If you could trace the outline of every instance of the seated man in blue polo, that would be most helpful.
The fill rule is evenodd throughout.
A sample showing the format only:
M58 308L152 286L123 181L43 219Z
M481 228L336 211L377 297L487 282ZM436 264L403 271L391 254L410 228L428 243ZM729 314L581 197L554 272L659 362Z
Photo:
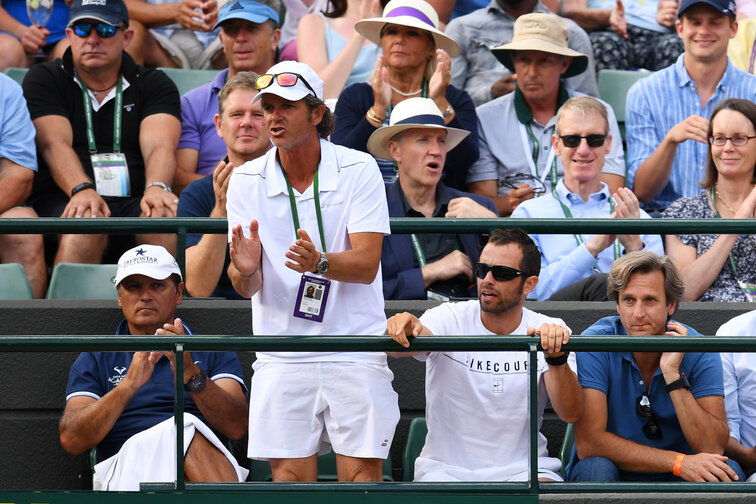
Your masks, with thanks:
M396 105L391 115L390 124L376 130L368 140L368 150L378 158L394 160L398 169L398 179L386 188L390 217L416 217L489 218L498 217L493 201L488 197L467 193L445 186L440 180L447 152L459 144L470 132L446 126L441 112L433 101L427 98L409 98ZM453 297L477 297L472 267L478 260L481 251L480 236L471 234L392 234L383 239L381 260L383 279L383 291L385 299L434 299L447 300Z
M96 446L99 463L94 467L94 490L138 490L141 481L172 481L176 480L175 467L174 386L175 355L171 352L140 351L136 352L85 352L80 354L72 367L66 391L66 406L59 425L61 445L70 454L80 454ZM183 361L185 397L184 431L185 475L187 481L245 481L248 471L239 466L224 444L226 438L239 439L247 432L247 409L246 389L240 364L235 354L230 352L185 352ZM142 245L125 252L119 260L115 283L124 317L115 333L119 335L172 335L191 334L189 328L175 315L177 306L181 303L184 284L176 261L162 246Z
M584 413L575 425L575 448L568 474L569 481L741 481L745 479L739 465L722 454L730 434L725 413L722 363L718 353L666 352L581 352L577 354L578 376L584 391ZM618 316L605 317L584 331L585 335L646 336L659 335L676 336L699 335L695 330L671 319L685 288L679 273L669 257L646 251L630 252L615 261L609 273L608 296L617 302Z

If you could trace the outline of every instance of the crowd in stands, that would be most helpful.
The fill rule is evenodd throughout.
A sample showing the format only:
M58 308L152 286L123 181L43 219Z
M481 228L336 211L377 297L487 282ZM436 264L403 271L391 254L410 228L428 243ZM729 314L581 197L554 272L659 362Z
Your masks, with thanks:
M115 283L124 317L117 334L190 334L174 311L184 295L252 300L253 334L391 335L401 346L427 334L529 334L538 336L539 425L548 400L560 418L575 425L576 446L566 477L576 481L743 481L756 472L752 355L666 352L571 353L562 348L572 333L563 321L524 308L525 300L613 300L619 315L598 320L584 334L615 335L697 334L672 318L679 301L756 301L756 244L752 235L540 234L498 230L486 236L465 233L390 235L389 217L452 218L755 218L756 208L756 84L752 52L741 69L727 56L740 32L735 4L731 0L564 1L559 16L539 0L496 0L480 5L419 0L303 0L273 1L55 0L47 27L32 25L20 0L2 1L0 8L0 68L29 67L21 86L0 74L0 218L227 217L228 235L189 235L184 275L176 266L174 235L0 235L0 261L22 263L36 298L45 296L49 264L119 262ZM233 354L185 354L185 383L189 398L187 477L193 481L244 481L246 474L224 447L226 440L249 436L249 458L268 460L276 481L309 481L317 477L317 455L334 448L341 481L379 481L400 413L385 354L372 352L258 352L249 393ZM428 438L414 470L417 481L528 480L526 355L518 352L432 352L413 355L426 364ZM145 477L172 478L151 470L166 463L160 456L146 464L139 453L172 437L172 353L138 352L127 355L82 354L72 369L60 434L64 449L75 454L98 446L97 488L132 489ZM597 98L597 71L640 68L655 72L633 85L627 96L625 139L611 105ZM174 83L155 66L220 70L212 81L180 96ZM429 299L443 302L420 317L404 313L385 320L384 299ZM541 434L538 478L559 482L561 462L549 457ZM753 316L721 327L720 333L755 334ZM123 468L143 462L144 475L122 474Z

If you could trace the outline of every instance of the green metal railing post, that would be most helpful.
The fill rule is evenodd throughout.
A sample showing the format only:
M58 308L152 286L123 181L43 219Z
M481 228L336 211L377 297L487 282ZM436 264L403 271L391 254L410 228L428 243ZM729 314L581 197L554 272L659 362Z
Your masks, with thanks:
M182 225L177 228L177 244L176 259L182 274L182 278L186 279L186 261L185 257L187 234L187 229L186 225Z
M175 403L174 405L175 413L174 417L176 430L176 490L181 491L185 491L184 468L184 390L183 386L184 366L184 343L175 343Z
M539 495L538 466L538 438L539 434L538 423L538 397L538 383L537 378L538 362L537 358L538 346L535 342L528 345L528 371L529 381L528 394L529 402L528 407L529 429L529 448L530 494Z

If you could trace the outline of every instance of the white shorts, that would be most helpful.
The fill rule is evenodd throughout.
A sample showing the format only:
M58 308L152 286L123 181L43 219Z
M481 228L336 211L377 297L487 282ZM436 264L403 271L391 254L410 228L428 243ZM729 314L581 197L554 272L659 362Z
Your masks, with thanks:
M525 466L524 462L520 464L515 463L505 466L484 467L476 469L469 469L451 465L435 460L419 456L415 461L414 482L440 482L501 481L512 482L529 480L529 470ZM558 459L542 457L539 461L538 477L560 482L564 480L555 471L542 467L541 460L560 463Z
M299 458L328 453L332 445L335 453L358 458L387 458L394 432L399 419L398 397L391 385L393 374L388 366L364 363L338 362L288 363L256 362L251 383L248 457L265 461L270 458Z

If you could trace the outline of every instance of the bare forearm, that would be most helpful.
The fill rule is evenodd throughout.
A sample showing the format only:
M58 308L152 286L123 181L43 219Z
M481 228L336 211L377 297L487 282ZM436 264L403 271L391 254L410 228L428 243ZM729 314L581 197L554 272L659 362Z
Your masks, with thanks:
M579 383L576 375L570 368L568 364L557 366L549 366L549 368L544 374L545 385L552 405L559 417L564 421L570 423L574 423L578 421L583 411L584 403L584 397L582 388Z
M67 408L59 424L60 438L61 445L67 452L75 455L85 452L98 444L110 431L135 393L130 387L122 385L126 382L122 382L100 399L82 407L70 410Z
M599 30L606 27L610 24L611 9L595 9L571 6L570 2L565 2L562 11L562 15L573 20L582 28L587 31Z
M380 263L380 254L377 255L377 261L374 253L368 256L364 251L357 249L354 249L336 253L328 253L327 258L329 262L329 270L326 276L332 280L351 283L369 284L373 282L377 274Z
M243 276L232 262L229 266L227 273L236 291L243 297L250 298L260 290L263 281L261 268L259 268L250 276Z
M756 454L754 454L754 450L747 448L740 443L733 437L729 437L725 449L724 454L728 457L738 462L742 467L745 470L756 466Z
M639 472L671 472L676 458L676 453L671 451L657 449L636 443L607 432L595 433L597 432L581 433L579 424L576 424L576 446L580 459L591 457L604 457L609 459L621 470Z
M179 3L153 4L145 2L141 0L125 0L127 5L130 18L140 22L149 28L171 24L176 21Z
M26 28L25 26L14 18L4 9L0 6L0 31L4 31L12 34L21 39Z
M729 428L724 418L717 418L700 406L689 390L685 389L678 389L670 393L681 429L687 441L695 453L704 453L723 454L725 446L729 437Z
M685 283L685 292L683 298L684 301L697 301L704 293L715 281L727 259L730 252L737 238L737 235L721 235L715 241L710 249L690 263L680 269L681 274Z
M649 158L644 161L638 168L636 173L633 190L639 200L645 203L651 202L664 188L668 183L677 148L677 144L665 138Z
M12 208L23 204L29 196L31 192L33 183L33 173L30 169L13 164L13 170L6 170L4 165L12 162L4 158L0 158L0 213Z
M205 234L197 244L186 249L186 290L194 297L209 297L215 289L222 274L225 261L227 241L225 235L215 234Z
M337 98L344 87L349 77L365 41L364 37L357 33L351 37L344 49L340 52L336 58L318 72L324 83L324 96L327 98Z
M175 148L171 149L170 145L162 146L153 148L145 160L145 180L147 184L154 182L163 182L169 185L173 185L176 163L174 154Z
M248 420L248 406L244 397L231 394L211 380L208 380L206 386L202 391L190 394L205 418L211 425L225 436L233 440L240 439L247 432Z

